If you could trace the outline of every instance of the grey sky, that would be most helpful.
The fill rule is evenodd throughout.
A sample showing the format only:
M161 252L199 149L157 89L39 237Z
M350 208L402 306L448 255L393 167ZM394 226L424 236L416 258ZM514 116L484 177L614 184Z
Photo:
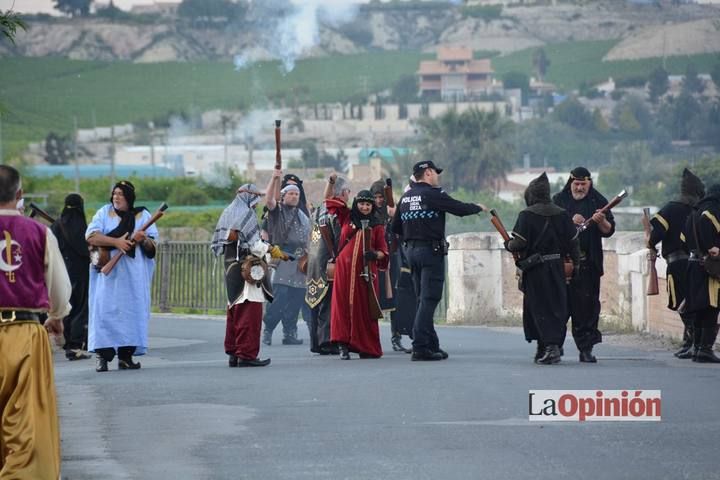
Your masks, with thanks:
M21 13L35 13L39 12L46 13L57 13L53 6L56 3L52 0L0 0L0 10L4 11L12 8L15 11ZM114 0L114 4L119 8L128 9L134 5L150 4L157 3L153 0ZM179 3L180 0L162 0L158 3L166 3L170 2ZM104 0L96 3L107 4L110 0Z

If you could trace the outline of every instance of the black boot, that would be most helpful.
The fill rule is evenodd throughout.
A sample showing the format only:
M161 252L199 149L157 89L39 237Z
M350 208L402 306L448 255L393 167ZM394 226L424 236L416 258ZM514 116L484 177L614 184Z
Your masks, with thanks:
M695 359L698 363L720 363L720 359L714 354L713 349L714 344L717 337L718 330L717 326L702 328L700 348Z
M272 331L265 329L263 332L262 343L269 346L272 344Z
M282 343L284 345L299 345L303 344L303 340L297 338L297 330L289 332L283 337Z
M135 353L136 347L123 346L118 348L118 368L121 370L134 370L142 368L140 362L133 362L132 355Z
M674 356L678 358L689 358L692 356L693 336L693 327L686 325L683 332L683 343L680 349L674 353Z
M676 357L680 359L692 359L694 362L699 349L701 340L701 329L692 325L690 328L692 345L688 348L686 352L682 354L675 354Z
M412 353L412 350L404 347L401 342L401 335L397 334L396 334L392 336L391 341L393 351L400 352L408 353L408 354Z
M238 357L234 355L230 354L228 354L228 366L231 367L237 367L238 365Z
M545 344L538 340L537 342L537 346L536 351L534 357L534 362L537 363L540 358L544 355L546 347L545 348Z
M597 361L596 357L592 354L592 347L588 348L580 351L579 356L579 361L585 363L596 363Z
M345 344L339 344L340 358L342 360L350 360L350 356L348 348L349 347Z
M543 364L547 365L559 363L561 361L561 357L559 347L556 345L547 345L544 354L537 360L536 364Z
M96 356L96 372L107 372L108 370L108 361L100 355L98 353Z

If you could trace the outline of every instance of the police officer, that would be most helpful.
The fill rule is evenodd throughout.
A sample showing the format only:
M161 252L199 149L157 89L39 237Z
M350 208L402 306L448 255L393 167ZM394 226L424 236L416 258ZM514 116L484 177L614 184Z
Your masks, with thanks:
M447 252L447 243L445 239L445 212L460 216L475 214L487 209L481 204L464 203L452 198L439 187L439 176L444 169L436 167L432 161L420 161L413 166L413 176L416 181L398 202L398 209L391 224L394 233L401 235L411 269L414 288L419 301L413 327L413 350L411 358L414 361L432 361L446 359L448 354L440 348L433 321L434 312L442 295L444 283L444 257Z

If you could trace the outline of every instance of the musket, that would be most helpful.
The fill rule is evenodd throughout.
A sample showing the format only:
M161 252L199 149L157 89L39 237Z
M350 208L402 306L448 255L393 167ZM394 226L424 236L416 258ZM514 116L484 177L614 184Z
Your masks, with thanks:
M119 252L108 261L100 270L103 274L107 275L111 273L115 266L119 261L126 253L123 249L119 249ZM168 207L167 203L162 203L158 210L154 213L150 219L139 231L145 231L158 220L163 216L165 211ZM136 242L133 240L131 240L131 248L135 248Z
M501 236L505 242L509 241L511 238L502 222L497 213L495 209L491 209L489 213L491 216L490 221ZM519 259L519 252L511 252L516 263Z
M36 215L51 223L51 224L55 222L55 219L51 216L45 211L34 203L30 201L29 207L31 211L29 215L30 218L34 218Z
M645 234L645 240L649 250L647 256L648 273L647 296L658 295L659 293L658 277L656 267L657 252L655 248L649 244L650 237L652 228L650 222L650 208L643 208L643 213L642 222Z
M275 169L280 170L282 169L281 146L281 120L275 120L275 136L276 150Z
M599 210L598 213L602 213L604 214L619 204L627 195L627 191L623 189L622 191L612 198L610 202ZM592 217L587 219L581 224L577 226L577 232L576 237L581 233L589 228L594 221Z
M371 230L368 228L369 220L361 220L362 229L363 263L363 272L360 276L366 281L368 297L368 311L371 319L379 319L383 317L383 315L373 284L373 277L370 260L365 259L365 253L371 250Z
M383 190L386 207L395 208L395 202L393 197L392 182L391 178L387 178ZM390 264L385 271L385 296L388 300L393 298L392 283L390 272ZM392 254L396 252L398 244L398 237L389 229L389 225L385 225L388 230L388 235L385 237L391 239L389 246L389 253Z

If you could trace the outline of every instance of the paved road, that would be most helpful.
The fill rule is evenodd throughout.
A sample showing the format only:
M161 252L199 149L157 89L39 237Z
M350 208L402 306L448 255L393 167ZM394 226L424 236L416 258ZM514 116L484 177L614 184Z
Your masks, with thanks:
M667 352L600 345L598 365L579 364L573 346L566 347L566 360L556 366L536 366L530 360L534 349L523 341L519 330L464 327L439 328L441 342L451 358L442 362L410 362L409 355L387 351L383 359L342 361L335 357L312 356L305 346L272 345L260 354L273 357L271 367L228 369L222 349L223 318L154 316L151 322L150 354L141 358L143 368L138 371L117 371L114 361L109 373L97 374L91 361L68 362L58 353L56 365L63 445L63 479L81 479L334 479L645 479L720 478L717 444L720 437L720 367L676 360ZM661 389L663 397L662 422L529 423L528 418L528 389L596 389ZM387 325L382 330L384 348L390 343Z

